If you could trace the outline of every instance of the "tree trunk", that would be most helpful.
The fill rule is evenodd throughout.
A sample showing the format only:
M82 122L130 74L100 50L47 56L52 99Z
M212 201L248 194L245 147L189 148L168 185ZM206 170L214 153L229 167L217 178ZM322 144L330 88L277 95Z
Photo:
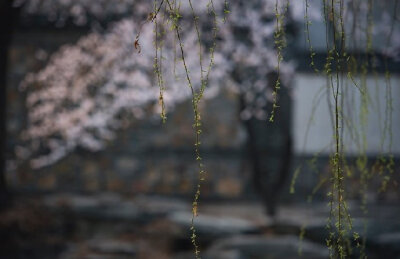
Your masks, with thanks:
M247 143L248 149L248 158L251 164L253 176L252 174L253 184L264 205L264 207L268 215L275 216L278 203L287 178L290 176L290 168L292 160L292 146L291 123L291 102L288 90L283 88L280 91L280 108L276 110L276 116L273 123L252 118L243 122L248 135ZM274 87L276 79L276 73L271 73L269 81L269 87ZM240 95L240 112L245 109L244 95ZM279 143L279 147L273 147L270 142L271 138L280 139ZM272 105L271 103L265 108L268 113L272 110Z

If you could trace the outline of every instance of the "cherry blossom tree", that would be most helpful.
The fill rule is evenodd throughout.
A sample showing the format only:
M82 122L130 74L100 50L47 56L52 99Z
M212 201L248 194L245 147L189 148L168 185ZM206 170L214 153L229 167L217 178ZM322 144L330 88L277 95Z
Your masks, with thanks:
M27 102L29 126L22 136L28 144L17 148L17 156L22 159L30 158L32 167L37 168L54 163L79 146L95 151L104 148L106 141L114 138L114 132L124 124L116 118L123 110L138 118L144 117L143 108L159 101L158 79L153 72L155 64L162 69L162 82L165 92L163 98L167 111L171 111L175 105L192 97L190 90L186 85L185 71L176 38L168 27L172 25L168 18L170 14L165 4L155 21L146 23L149 13L153 13L155 7L148 1L120 0L116 1L100 0L96 1L82 0L14 0L14 6L23 6L24 15L43 15L59 27L71 21L78 26L92 24L110 17L116 21L104 32L94 31L83 37L75 44L61 47L51 58L47 66L37 73L27 75L20 88L28 92ZM202 71L199 71L199 54L206 65L211 59L210 47L213 43L213 30L217 30L216 47L213 54L213 64L204 98L213 98L223 87L241 94L243 103L242 119L256 118L265 121L268 116L265 106L273 101L274 83L268 78L277 70L278 61L274 34L277 28L276 9L285 15L284 26L291 21L303 27L312 20L323 21L322 4L318 1L277 1L273 0L219 1L176 1L183 18L179 20L182 31L185 56L195 89L200 89ZM377 35L390 35L388 42L379 50L394 57L398 57L399 49L395 43L400 36L393 24L393 18L385 3L376 3L382 10L377 16L373 32ZM368 3L363 1L356 5L351 1L345 1L345 24L353 24L348 29L361 43L350 47L362 49L368 9ZM295 66L284 62L279 68L283 85L289 86ZM158 21L159 36L155 40L154 23ZM199 27L201 46L199 50L196 23ZM158 40L160 44L156 55L154 45ZM135 46L136 37L140 32L139 46ZM217 25L213 21L213 9L217 18ZM228 22L223 22L228 11ZM193 15L197 16L197 22L193 22ZM156 112L162 112L159 105ZM290 12L284 14L287 7ZM157 57L159 64L153 61ZM348 41L349 46L354 41Z
M128 112L138 118L143 117L146 105L159 102L159 90L154 72L155 42L153 24L143 22L144 17L152 10L150 4L122 0L118 5L108 5L104 3L91 4L85 1L33 1L26 3L26 12L49 14L50 18L64 21L70 18L79 24L90 16L98 18L115 13L120 14L134 7L133 17L124 18L114 23L105 33L93 32L82 38L74 45L63 46L58 52L53 55L45 68L37 73L27 75L20 88L28 92L27 101L29 125L23 136L28 146L18 148L17 153L22 158L31 158L31 167L38 168L54 163L79 146L94 151L104 148L105 141L115 138L114 131L123 126L123 122L119 121L118 116L121 112ZM240 3L231 6L232 14L228 23L222 23L219 17L217 47L213 56L213 66L204 95L206 99L212 98L224 87L243 95L246 104L241 115L243 119L256 118L266 121L267 115L264 106L271 101L273 88L267 77L277 66L276 52L274 48L274 16L273 1L258 1L253 5L261 5L261 8ZM164 35L161 51L163 65L162 72L165 90L163 97L167 111L171 111L175 105L191 97L191 91L186 85L184 68L176 45L176 38ZM182 2L181 12L184 17L181 23L183 34L182 42L186 53L186 61L195 89L200 89L200 78L197 34L191 20L192 13L187 3ZM201 40L204 46L212 44L212 24L206 3L198 2L195 7L203 27ZM285 85L289 85L294 66L284 63L281 67L282 78ZM251 68L254 74L250 77L244 77L239 81L231 76L243 72ZM202 47L203 64L209 62L211 58L207 47ZM244 39L237 39L235 34L240 29L247 30L248 36ZM216 11L222 15L225 2L219 1L215 6ZM140 53L134 45L135 37L139 33ZM107 7L102 12L98 12L97 4Z

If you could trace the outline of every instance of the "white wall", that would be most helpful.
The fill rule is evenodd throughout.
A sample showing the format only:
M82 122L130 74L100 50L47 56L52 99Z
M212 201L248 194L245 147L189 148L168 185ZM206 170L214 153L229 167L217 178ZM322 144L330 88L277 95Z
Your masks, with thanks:
M293 113L294 119L293 127L293 132L295 140L295 152L298 154L312 154L319 152L326 154L330 152L335 145L332 145L333 133L332 118L328 102L332 102L332 92L329 93L329 99L327 96L326 78L322 75L304 74L296 74L294 82L294 89L293 93L294 107ZM385 120L386 100L385 93L386 85L384 75L380 75L376 77L371 76L367 77L367 82L369 93L368 125L365 132L366 136L367 144L366 150L368 155L375 155L380 153ZM361 131L359 115L361 103L359 91L352 83L346 80L344 90L346 93L346 100L342 105L344 112L344 117L352 118L353 124L353 138L346 126L344 130L344 143L348 154L357 154L359 149L357 146L357 141L361 142L362 134L357 137L355 132ZM392 76L391 81L393 107L391 134L392 132L392 152L396 155L400 155L400 76ZM389 148L389 134L386 134L386 144L382 152L388 152ZM307 139L306 137L306 131L311 117L311 120ZM354 131L354 127L359 129Z

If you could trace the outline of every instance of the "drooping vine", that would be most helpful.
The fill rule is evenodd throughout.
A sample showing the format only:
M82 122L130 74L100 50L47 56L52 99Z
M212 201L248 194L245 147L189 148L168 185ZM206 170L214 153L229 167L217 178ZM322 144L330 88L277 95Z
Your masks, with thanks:
M376 163L381 166L379 170L369 169L367 153L367 136L366 131L368 124L369 107L371 107L371 97L367 84L367 75L370 71L377 78L376 66L377 59L372 46L373 20L372 12L374 5L372 0L368 1L365 26L365 57L348 54L346 41L344 7L347 1L337 0L323 1L324 18L326 29L326 44L327 54L325 66L325 74L327 78L327 91L331 96L333 103L327 98L332 117L334 136L334 151L331 160L332 171L330 185L331 190L327 193L330 199L330 214L328 222L329 235L327 243L332 258L344 258L353 253L351 243L355 242L361 258L365 258L365 237L367 225L365 221L363 239L360 241L360 235L353 230L352 223L345 197L346 177L355 177L345 155L346 149L344 135L349 133L351 140L355 142L359 154L355 160L357 169L360 175L361 210L366 214L367 210L366 194L369 187L368 183L373 176L371 171L388 172L389 175L384 176L380 192L386 188L386 184L394 170L393 154L391 152L392 138L388 141L389 153L379 155ZM391 138L392 118L390 114L393 110L391 96L391 89L388 68L386 62L385 67L385 105L384 126L382 130L381 149L383 153L386 138ZM305 1L305 32L311 60L310 66L317 72L313 58L315 53L310 40L309 30L308 1ZM349 37L353 39L353 51L358 47L355 37L361 35L354 32L361 29L356 25L358 19L354 17L353 30ZM294 185L301 172L302 164L295 170L290 189L291 193L294 193ZM346 4L353 5L353 10L347 10L347 14L353 12L353 17L357 16L359 1L353 1ZM360 103L359 107L355 107L354 94L348 89L353 87L358 91ZM358 126L353 113L353 112L359 110L358 121ZM389 35L393 32L394 14ZM320 181L316 188L320 188L324 181ZM377 110L381 106L377 100ZM350 85L344 78L346 74ZM360 80L356 80L355 76L360 76ZM349 231L353 233L351 240ZM395 9L398 5L396 0ZM345 105L348 110L344 111ZM361 65L358 60L362 60ZM313 104L313 112L315 108Z
M392 38L394 31L396 21L398 21L398 14L400 6L398 0L395 0L393 10L389 32L387 36L384 52L385 84L385 118L381 141L381 150L383 150L387 138L388 146L388 153L389 151L387 162L385 168L388 174L384 176L381 184L380 191L385 191L393 175L394 171L394 158L392 153L392 149L393 135L391 130L392 126L393 106L392 93L391 76L389 71L388 58L388 51ZM386 161L382 154L380 161L381 161L384 165ZM379 170L382 172L383 170Z
M202 99L206 87L208 83L210 73L214 63L214 54L216 46L216 39L218 31L218 25L217 14L214 5L213 0L209 0L207 4L208 12L212 17L212 43L208 50L209 56L209 63L206 69L204 68L203 47L202 39L198 22L199 18L196 13L192 0L188 0L196 33L197 39L200 82L197 83L200 85L199 89L194 88L197 82L193 82L192 76L187 63L182 36L182 30L180 26L180 21L182 18L180 11L180 2L175 0L161 0L161 2L154 0L154 13L151 13L148 20L154 23L155 41L155 59L154 66L160 91L159 96L159 100L161 108L161 118L165 123L166 115L163 93L165 89L165 85L162 73L162 42L159 38L166 35L159 35L159 24L157 20L157 15L163 6L165 7L165 14L162 16L165 18L167 12L169 14L168 21L170 28L174 35L174 66L177 61L177 55L175 46L177 45L184 70L187 84L192 94L192 106L194 115L193 126L195 138L194 147L194 152L198 173L198 181L195 188L195 192L192 204L192 216L190 229L191 233L191 239L194 249L195 259L200 258L200 249L197 237L197 232L195 226L195 219L198 214L198 209L202 183L205 179L205 168L200 151L202 127L199 105ZM135 41L135 47L140 47L139 40L140 30ZM224 12L225 15L229 13L227 0L224 4L225 7ZM162 25L166 24L165 19ZM174 73L177 70L174 68Z
M165 33L164 28L161 28L162 31L160 36L158 22L156 16L162 7L163 1L159 4L157 0L154 0L154 12L151 16L154 24L154 33L155 37L154 42L155 47L154 70L157 77L157 81L159 88L159 102L161 109L160 115L163 123L165 123L167 118L166 115L165 103L164 101L165 83L163 77L162 65L163 57L162 51L163 49L163 41L159 38L163 37ZM165 13L163 16L163 23L160 25L163 27L165 23Z
M304 19L304 23L306 38L306 42L307 42L310 54L310 65L314 72L318 73L319 71L315 64L315 57L316 53L312 45L310 34L310 27L312 23L311 22L309 15L309 9L310 5L309 4L309 0L305 0L305 6Z
M327 227L329 231L329 235L327 239L327 245L329 249L331 258L345 258L349 252L348 240L346 236L348 229L352 230L352 222L348 212L348 208L346 201L344 188L344 175L343 132L343 75L345 71L345 59L346 55L345 48L345 31L343 19L344 0L338 1L332 0L328 3L324 3L324 12L326 28L327 60L325 66L325 72L327 76L328 84L333 101L333 127L334 151L331 160L332 171L331 176L331 189L328 193L330 201L330 214ZM329 30L333 38L329 40Z
M280 0L276 0L275 5L275 12L276 22L275 20L276 26L274 36L274 40L277 51L277 64L276 69L277 77L272 94L273 101L272 102L272 109L269 118L269 122L273 122L275 117L276 109L279 108L278 101L278 97L279 91L281 87L281 72L280 74L281 67L281 63L283 60L283 50L286 45L285 30L284 25L285 27L285 16L287 13L289 6L289 0L287 0L283 8L279 5Z

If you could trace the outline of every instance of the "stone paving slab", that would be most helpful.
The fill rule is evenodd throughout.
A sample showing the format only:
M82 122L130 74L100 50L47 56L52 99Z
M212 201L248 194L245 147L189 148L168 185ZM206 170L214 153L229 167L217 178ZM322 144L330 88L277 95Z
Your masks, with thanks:
M216 241L205 253L205 258L210 259L248 259L257 258L261 259L284 258L298 258L300 257L312 259L316 259L329 258L328 249L324 246L307 241L300 241L297 236L274 236L252 235L239 235Z
M200 203L199 216L195 218L195 224L200 243L209 259L297 258L299 247L299 233L304 226L305 232L302 249L307 258L326 258L325 242L327 234L326 226L329 210L325 203L286 205L281 207L276 217L272 218L266 216L262 206L256 202L231 201L226 203L209 201ZM170 248L154 247L160 250L167 258L191 258L190 228L192 215L190 201L174 198L151 196L138 196L131 198L110 194L88 196L70 195L50 196L43 198L47 207L62 213L66 210L73 214L75 218L87 220L80 225L89 229L86 233L86 237L81 241L94 257L104 254L107 259L110 253L116 258L128 256L122 252L120 235L135 234L135 239L128 241L128 250L143 246L137 246L137 238L144 238L147 247L151 248L154 240L162 239ZM354 216L353 227L362 237L366 235L367 239L367 252L370 258L379 258L383 255L393 258L400 255L400 216L400 209L391 205L380 205L370 206L370 213L365 218L357 209L357 203L349 203L350 211ZM95 236L99 233L105 235L98 244ZM368 223L367 234L363 233L364 221ZM130 250L133 257L135 250ZM77 251L86 250L80 247ZM109 247L108 251L101 249ZM93 225L94 218L97 223Z

